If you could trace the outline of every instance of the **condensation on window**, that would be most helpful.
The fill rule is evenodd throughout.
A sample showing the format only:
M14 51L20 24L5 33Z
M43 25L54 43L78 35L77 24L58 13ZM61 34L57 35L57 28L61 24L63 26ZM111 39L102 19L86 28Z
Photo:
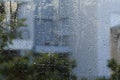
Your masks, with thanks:
M120 62L120 31L120 9L119 11L120 4L120 0L0 0L0 58L0 80L58 80L103 80L101 79L108 80L119 80Z

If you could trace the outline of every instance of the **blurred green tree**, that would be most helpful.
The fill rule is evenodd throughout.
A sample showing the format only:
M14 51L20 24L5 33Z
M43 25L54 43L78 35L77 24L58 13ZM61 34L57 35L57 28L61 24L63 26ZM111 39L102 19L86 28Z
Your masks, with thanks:
M19 19L19 17L17 17L17 15L19 11L18 10L20 6L19 3L15 2L17 3L14 3L10 1L9 2L9 6L5 6L6 2L7 4L8 2L1 1L0 4L0 52L2 52L6 46L7 47L11 42L12 44L12 40L16 38L16 31L18 35L19 34L21 33L19 32L17 32L17 28L26 26L24 23L26 19L25 18ZM16 6L11 6L14 4L16 4ZM15 9L13 12L13 7ZM7 13L6 10L9 10ZM9 15L11 16L6 16Z

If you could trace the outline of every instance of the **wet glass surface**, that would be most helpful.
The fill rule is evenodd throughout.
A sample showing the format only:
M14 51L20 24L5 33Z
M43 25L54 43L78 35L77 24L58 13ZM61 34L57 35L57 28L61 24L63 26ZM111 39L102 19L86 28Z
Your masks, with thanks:
M120 65L119 67L120 61L120 37L119 39L120 33L120 11L119 9L120 5L120 1L116 0L0 0L0 80L87 80L85 79L92 80L98 78L98 80L120 80Z

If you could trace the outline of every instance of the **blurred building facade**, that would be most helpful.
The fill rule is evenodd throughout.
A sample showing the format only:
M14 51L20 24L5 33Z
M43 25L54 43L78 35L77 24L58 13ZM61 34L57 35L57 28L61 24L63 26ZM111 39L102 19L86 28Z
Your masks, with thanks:
M19 10L20 12L19 17L23 18L22 17L27 19L26 23L29 27L22 28L23 39L17 39L13 41L14 45L10 45L10 48L14 49L23 50L33 50L37 52L42 52L63 53L71 53L71 57L75 59L77 63L77 68L73 71L77 74L78 80L82 77L86 77L90 78L104 76L109 77L110 75L110 71L107 66L107 61L112 57L111 54L111 29L120 24L120 11L119 9L120 5L120 1L116 0L64 0L33 0L35 1L30 0L26 0L23 5Z

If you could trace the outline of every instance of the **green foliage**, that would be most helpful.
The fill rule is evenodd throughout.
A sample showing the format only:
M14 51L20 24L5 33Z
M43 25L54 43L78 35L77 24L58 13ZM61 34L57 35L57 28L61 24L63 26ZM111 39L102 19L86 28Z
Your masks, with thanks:
M115 59L110 59L112 60L109 60L108 66L112 71L111 79L109 80L120 80L120 66Z
M110 80L105 77L100 77L93 80ZM83 78L81 80L89 80L89 79L86 78ZM91 80L91 79L90 80Z
M110 80L105 77L100 77L102 78L97 78L94 80Z
M20 6L17 6L17 8L15 12L11 12L12 7L10 6L9 5L10 9L10 20L8 20L10 21L6 20L6 15L7 13L5 11L5 5L4 7L5 4L2 0L0 3L0 54L1 52L4 48L5 47L9 46L7 45L13 42L11 41L16 38L16 33L18 28L26 26L24 23L26 19L22 18L24 19L20 19L17 17L18 11L18 7ZM20 34L19 31L18 34Z
M74 60L70 60L68 56L69 55L63 54L52 54L44 53L46 54L41 54L38 56L15 56L11 58L8 59L10 60L4 61L4 56L0 61L1 62L0 65L1 65L0 68L0 75L2 80L5 78L5 80L14 80L12 79L17 80L71 80L69 79L73 80L76 80L76 78L74 74L73 75L72 70L75 66L75 62Z
M89 80L87 78L83 78L80 80Z

